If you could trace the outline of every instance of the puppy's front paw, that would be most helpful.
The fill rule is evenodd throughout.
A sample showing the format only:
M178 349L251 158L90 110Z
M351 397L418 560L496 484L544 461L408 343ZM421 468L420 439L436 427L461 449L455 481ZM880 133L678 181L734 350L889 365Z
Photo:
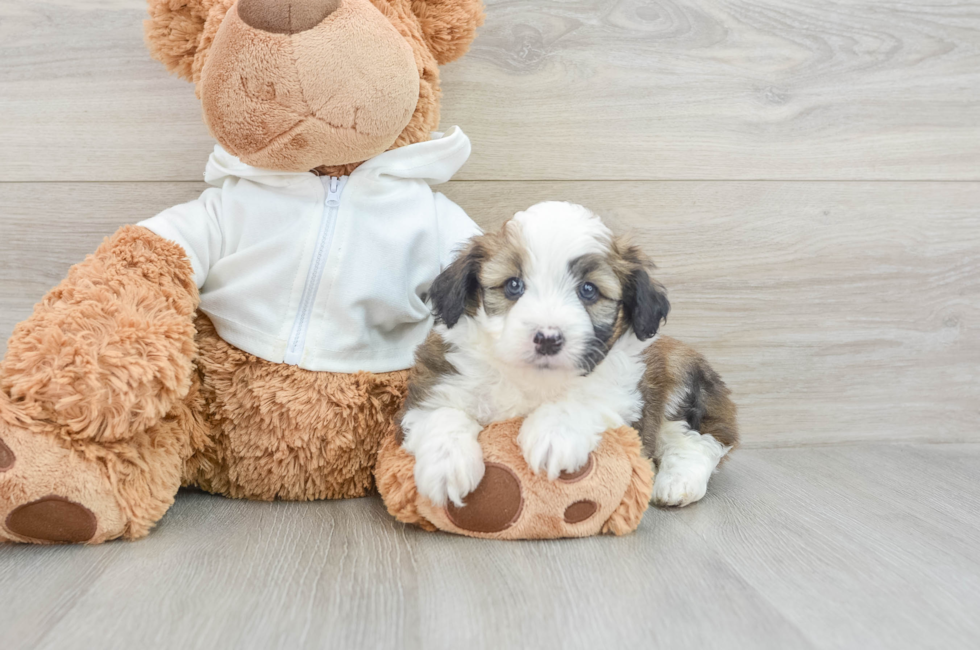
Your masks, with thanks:
M434 437L425 441L415 453L414 475L418 491L439 507L445 506L449 500L459 507L463 506L463 498L478 486L484 475L485 467L481 448L475 437L467 435L451 436L442 436Z
M706 493L710 472L705 472L699 467L671 467L657 473L653 489L653 502L660 506L671 506L682 507L700 500Z
M598 444L602 434L585 430L570 419L543 407L526 419L522 425L518 440L528 466L536 473L546 472L549 480L555 480L563 472L573 472L579 469L588 461L589 455Z

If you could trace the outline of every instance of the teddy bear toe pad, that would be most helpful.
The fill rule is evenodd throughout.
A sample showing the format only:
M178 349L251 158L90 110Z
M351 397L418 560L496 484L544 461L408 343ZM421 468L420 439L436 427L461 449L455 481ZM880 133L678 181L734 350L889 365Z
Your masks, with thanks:
M574 524L586 521L590 518L598 511L599 507L595 501L584 499L576 502L570 505L565 509L564 516L564 521L569 524Z
M501 532L512 526L520 517L523 507L523 497L520 481L513 471L503 465L496 463L486 463L484 476L477 488L466 497L464 507L459 508L451 503L445 510L450 521L457 527L463 530L480 533L494 533Z
M585 479L591 472L595 466L594 456L590 454L586 463L579 469L573 472L562 471L559 476L558 480L565 483L574 483Z
M4 472L13 467L16 458L12 450L0 438L0 472Z
M86 507L60 496L50 495L15 508L8 516L5 523L7 530L24 539L55 543L81 543L91 540L97 532L97 520L95 514Z

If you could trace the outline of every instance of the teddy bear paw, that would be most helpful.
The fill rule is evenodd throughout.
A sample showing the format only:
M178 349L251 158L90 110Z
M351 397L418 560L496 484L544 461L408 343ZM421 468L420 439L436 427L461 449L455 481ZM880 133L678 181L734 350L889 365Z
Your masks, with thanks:
M562 472L554 482L545 477L525 471L522 479L519 472L503 463L487 462L483 479L474 491L467 496L465 506L448 505L445 510L448 520L457 528L468 533L500 534L518 525L523 517L530 519L520 526L531 536L549 536L541 531L535 532L536 522L546 522L545 527L556 527L557 536L574 533L577 525L593 519L600 509L600 504L587 497L593 493L587 483L595 466L594 456L590 454L584 465L574 472ZM571 485L582 482L581 486Z
M0 424L0 541L47 544L60 543L96 543L121 536L125 527L125 519L106 476L97 462L88 460L58 444L54 437Z

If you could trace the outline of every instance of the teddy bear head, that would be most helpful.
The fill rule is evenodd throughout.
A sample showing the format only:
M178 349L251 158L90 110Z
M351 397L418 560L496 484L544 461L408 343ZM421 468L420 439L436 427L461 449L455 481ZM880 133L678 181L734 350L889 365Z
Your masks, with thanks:
M483 16L481 0L148 0L150 17L144 25L150 53L178 75L195 83L206 123L213 137L227 150L252 166L287 171L317 170L327 173L342 173L388 149L426 140L439 123L439 66L465 53Z

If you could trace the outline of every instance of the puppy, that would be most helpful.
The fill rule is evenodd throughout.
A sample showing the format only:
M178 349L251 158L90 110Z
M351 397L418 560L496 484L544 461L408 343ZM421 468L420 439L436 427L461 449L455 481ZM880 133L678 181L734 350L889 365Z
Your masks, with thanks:
M640 431L645 451L658 466L652 500L662 506L683 506L701 499L717 463L737 444L736 409L723 382L702 357L676 340L656 335L670 308L663 287L650 277L653 265L639 249L614 236L596 215L580 205L547 201L517 214L498 232L476 236L432 284L429 297L437 325L418 351L401 420L404 448L415 456L415 478L419 492L440 507L450 501L459 506L484 476L484 464L477 434L491 422L524 416L518 440L529 467L553 480L584 465L606 429L628 424Z

